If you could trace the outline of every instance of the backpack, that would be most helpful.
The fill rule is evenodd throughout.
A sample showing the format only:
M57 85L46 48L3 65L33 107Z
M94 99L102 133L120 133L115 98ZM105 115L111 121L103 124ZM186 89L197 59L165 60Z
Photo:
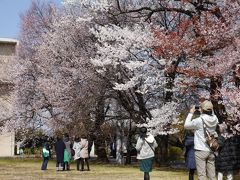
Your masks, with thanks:
M43 148L43 157L47 158L48 156L49 158L49 150L48 150L45 148Z
M71 148L71 156L75 156L75 150Z

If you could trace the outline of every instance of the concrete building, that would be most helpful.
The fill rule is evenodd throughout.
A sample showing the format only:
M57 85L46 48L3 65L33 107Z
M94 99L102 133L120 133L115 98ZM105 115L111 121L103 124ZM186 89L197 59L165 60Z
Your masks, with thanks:
M11 63L14 58L16 58L18 41L14 39L0 38L0 126L2 126L6 120L10 119L12 116L12 105L11 94L13 87L13 82L10 75L11 67ZM0 136L0 156L13 156L14 154L14 138L14 133L5 133L1 135Z

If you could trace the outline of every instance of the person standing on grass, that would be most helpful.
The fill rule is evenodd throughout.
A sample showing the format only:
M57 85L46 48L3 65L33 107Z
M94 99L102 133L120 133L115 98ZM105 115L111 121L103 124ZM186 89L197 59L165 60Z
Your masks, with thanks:
M69 138L69 135L67 134L64 135L64 140L63 140L65 144L66 148L64 151L64 170L70 170L70 162L72 157L71 154L71 142Z
M56 160L56 170L58 171L62 171L64 166L64 151L66 148L65 144L60 136L57 136L57 142L55 144Z
M198 118L192 119L194 114L196 110L195 106L192 107L185 121L184 128L194 130L194 144L195 154L196 166L199 180L206 180L206 176L207 177L211 180L215 180L216 179L215 166L215 155L213 151L212 151L206 141L204 129L204 124L206 125L206 129L212 134L213 134L217 135L216 130L216 128L218 124L218 118L214 115L213 110L213 105L211 101L205 100L205 101L201 103L201 107L200 110L201 114Z
M84 171L84 162L86 163L87 167L87 171L90 171L88 159L89 159L88 146L88 141L85 135L82 135L82 137L80 143L80 150L81 148L80 152L81 166L81 171Z
M234 171L238 171L239 169L239 162L240 156L239 158L240 152L239 146L240 142L238 136L233 134L233 132L230 127L230 126L225 123L223 123L219 125L219 131L220 133L218 139L219 146L218 154L216 158L216 170L218 173L218 180L222 180L225 172L227 176L227 180L233 180L233 175Z
M48 142L44 143L42 151L43 161L41 168L41 170L46 170L47 168L48 163L50 156L50 151L48 143L46 143Z
M79 137L75 137L73 145L74 155L74 159L76 162L78 172L80 169L80 150L81 152L80 145L80 138Z
M188 131L186 135L184 144L185 146L186 151L185 152L185 160L186 166L189 170L189 180L194 180L194 172L196 169L195 155L194 144L194 133L192 131Z
M154 159L155 153L155 149L158 145L154 137L149 133L147 133L147 128L145 127L141 127L140 130L140 135L137 141L136 147L137 153L138 151L137 158L139 161L140 159L140 171L144 172L144 180L150 180L150 175L148 174L152 171L152 167Z

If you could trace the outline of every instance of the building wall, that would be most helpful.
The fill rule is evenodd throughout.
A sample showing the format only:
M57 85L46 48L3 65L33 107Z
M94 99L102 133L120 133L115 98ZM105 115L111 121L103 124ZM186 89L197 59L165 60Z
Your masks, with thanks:
M15 54L16 50L16 45L15 43L11 43L1 42L0 40L0 56L13 56Z
M0 40L0 81L7 82L11 82L11 78L9 74L10 74L11 66L10 64L14 57L15 59L16 49L16 42L9 43L4 41L1 41L1 38Z
M6 120L11 118L13 113L12 112L13 107L12 104L11 91L12 93L13 82L10 75L11 70L11 62L15 57L16 59L16 53L17 41L15 40L4 39L0 38L0 115L0 123L3 124ZM0 156L13 156L14 154L14 134L12 133L6 133L8 134L3 133L5 134L0 135Z
M14 152L15 140L15 134L13 133L5 133L7 134L0 135L0 157L3 157L14 156Z

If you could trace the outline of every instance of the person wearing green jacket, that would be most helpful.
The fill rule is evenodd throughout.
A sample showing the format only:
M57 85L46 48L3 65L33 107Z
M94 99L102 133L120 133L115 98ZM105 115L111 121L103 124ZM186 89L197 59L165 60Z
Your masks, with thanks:
M50 156L50 152L48 143L44 143L42 151L43 160L41 168L41 170L46 170L47 168L48 163Z
M70 135L66 134L65 133L64 138L63 140L66 147L64 150L64 165L63 170L70 170L70 164L72 156L71 155L71 142L69 138L69 136Z

